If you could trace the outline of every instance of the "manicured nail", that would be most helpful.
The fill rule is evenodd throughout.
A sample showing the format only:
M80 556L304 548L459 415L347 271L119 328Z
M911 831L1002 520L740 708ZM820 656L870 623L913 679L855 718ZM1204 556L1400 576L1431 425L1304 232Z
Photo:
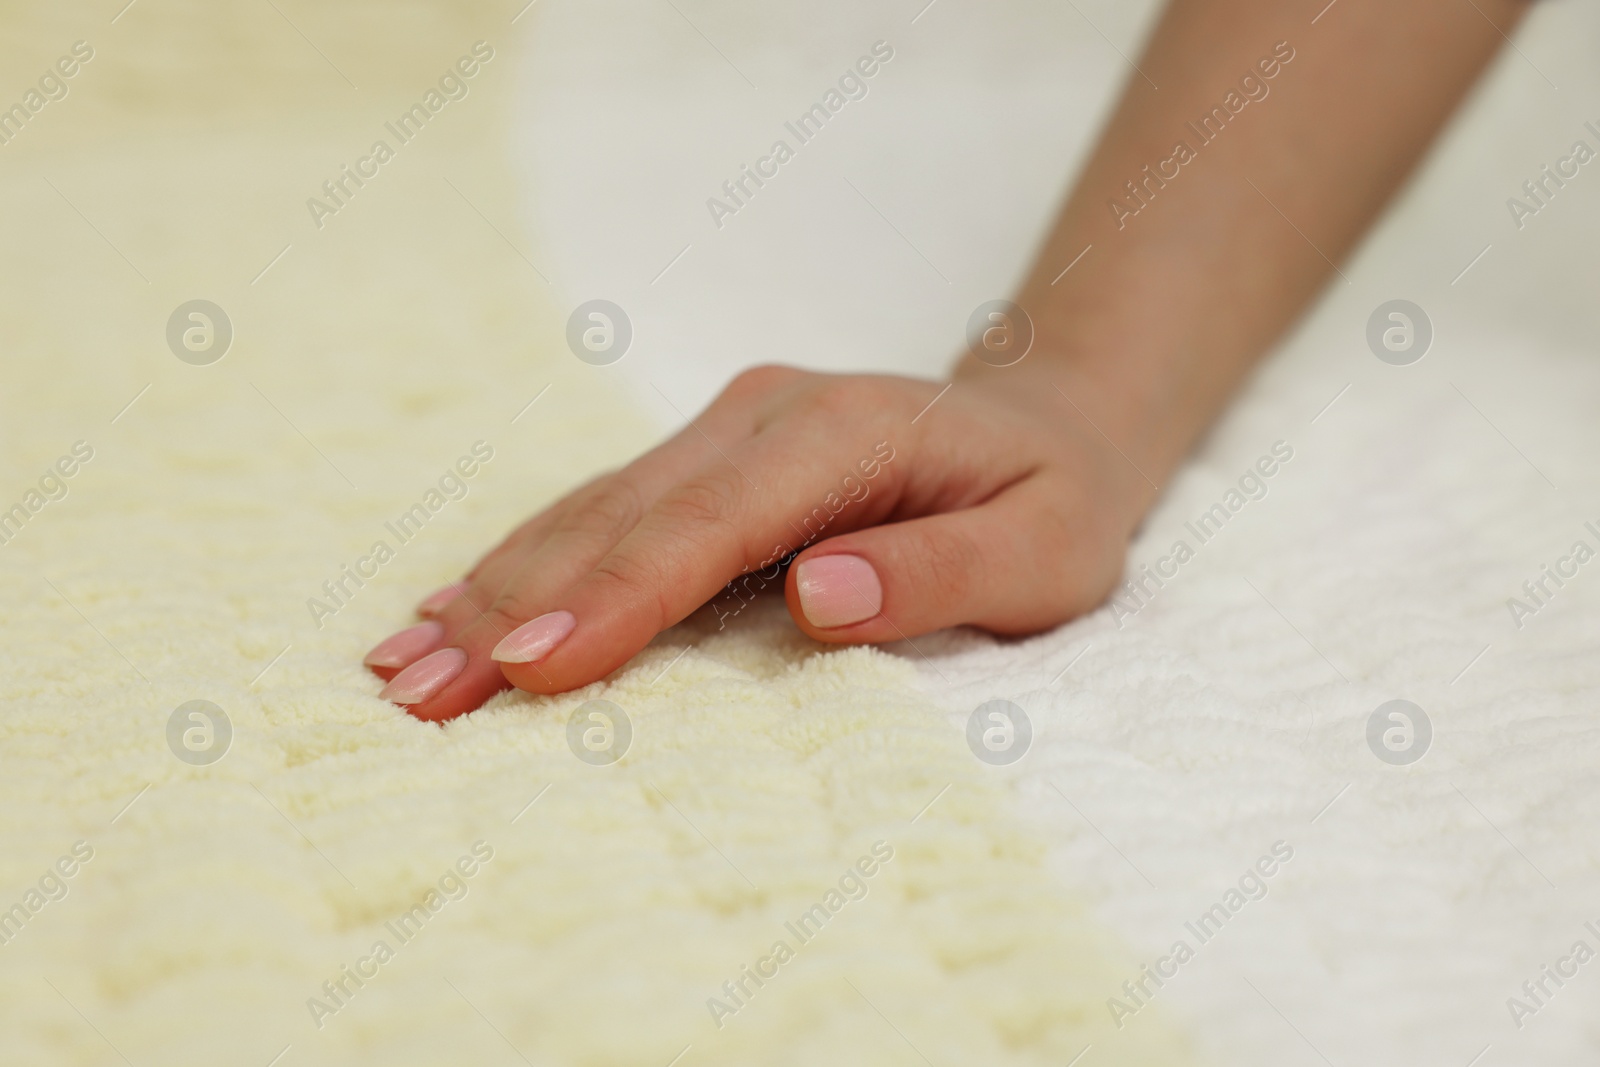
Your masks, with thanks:
M541 616L515 629L496 646L491 655L495 661L510 663L527 663L542 659L561 643L576 626L576 617L568 611L556 611Z
M468 657L463 649L452 647L439 650L412 664L395 677L379 694L380 698L402 705L412 705L424 702L457 677L467 665Z
M398 669L407 667L438 646L444 637L444 628L439 622L428 621L397 632L374 647L366 656L363 661L367 666Z
M861 557L845 554L834 554L807 559L799 564L797 570L797 587L802 613L812 625L822 629L834 628L860 622L875 616L882 607L882 589L880 581L872 565Z
M436 614L452 601L465 592L465 584L461 582L453 582L439 589L424 599L416 608L417 614L423 617L429 617Z

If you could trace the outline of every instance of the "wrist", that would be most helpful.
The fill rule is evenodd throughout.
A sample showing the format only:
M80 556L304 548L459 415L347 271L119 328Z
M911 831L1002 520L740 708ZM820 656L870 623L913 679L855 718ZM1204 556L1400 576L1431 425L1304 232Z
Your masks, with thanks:
M1040 333L1027 356L1016 364L1003 367L990 366L966 352L952 371L952 380L962 386L979 388L1026 408L1046 411L1054 418L1074 419L1088 426L1093 434L1115 448L1140 475L1151 497L1181 460L1208 420L1210 411L1198 411L1174 364L1149 351L1140 351L1127 341L1108 337L1097 342L1080 334Z
M984 394L993 402L1019 413L1019 423L1048 424L1058 436L1060 455L1064 465L1085 474L1085 483L1099 486L1098 506L1115 520L1125 536L1131 536L1159 494L1161 487L1185 449L1160 439L1166 428L1153 414L1158 408L1087 371L1087 363L1068 359L1060 351L1032 352L1022 362L1006 367L992 367L968 356L959 363L950 377L958 388Z

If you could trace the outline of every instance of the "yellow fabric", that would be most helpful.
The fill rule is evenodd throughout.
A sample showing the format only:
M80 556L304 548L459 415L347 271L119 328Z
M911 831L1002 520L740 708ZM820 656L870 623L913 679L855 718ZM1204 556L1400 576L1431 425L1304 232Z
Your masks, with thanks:
M1006 775L970 757L954 710L920 692L908 665L876 650L826 651L800 637L773 601L740 615L724 633L700 617L662 639L607 684L551 700L510 693L446 728L417 722L382 701L359 656L409 617L409 607L541 502L650 443L604 373L564 351L561 314L521 230L503 136L516 72L517 5L110 2L93 6L6 4L0 103L7 106L83 39L95 54L0 152L0 287L5 292L1 509L38 490L45 502L1 549L0 906L28 912L0 952L0 1058L8 1063L497 1064L911 1063L1063 1064L1092 1044L1090 1063L1183 1063L1182 1046L1153 1010L1117 1034L1105 1002L1138 968L1044 870L1045 847L1013 813ZM480 40L495 50L468 87L318 229L306 204ZM568 751L566 717L597 694L627 709L636 736L620 765L589 767ZM206 367L175 359L164 335L173 308L198 297L221 305L236 331L227 357ZM174 708L194 699L223 707L235 733L222 761L195 767L175 759L165 736ZM406 545L385 530L479 440L495 455ZM881 840L894 854L808 944L785 930ZM782 939L797 953L719 1029L707 1004ZM383 539L397 552L330 617L315 620L306 603ZM383 940L393 954L330 1015L310 1003ZM442 882L449 894L408 941L390 926ZM39 482L81 440L93 457L57 482Z

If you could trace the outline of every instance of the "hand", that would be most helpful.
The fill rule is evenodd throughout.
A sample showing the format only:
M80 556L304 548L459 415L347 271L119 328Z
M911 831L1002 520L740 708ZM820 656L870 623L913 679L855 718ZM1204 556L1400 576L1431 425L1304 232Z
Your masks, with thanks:
M524 524L479 562L462 583L430 597L418 611L430 620L378 645L366 662L391 682L382 694L425 720L443 720L471 710L508 685L550 695L594 682L624 664L656 635L708 603L725 625L755 590L782 577L788 609L803 632L826 643L891 642L962 623L1009 635L1041 631L1097 606L1120 575L1128 536L1150 501L1145 480L1047 379L1049 370L1029 382L1014 370L961 379L942 397L939 383L886 376L816 374L764 366L741 374L690 427L626 467L584 486Z

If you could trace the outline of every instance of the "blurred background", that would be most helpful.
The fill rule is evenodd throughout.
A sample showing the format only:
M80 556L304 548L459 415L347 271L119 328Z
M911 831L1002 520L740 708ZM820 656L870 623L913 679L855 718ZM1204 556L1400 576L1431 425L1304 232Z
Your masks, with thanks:
M953 360L972 307L1014 291L1163 5L1156 2L860 5L832 2L803 6L707 2L694 6L603 2L540 5L517 111L515 151L529 191L523 217L555 259L551 279L570 304L605 294L661 328L642 340L628 379L670 374L691 407L704 403L739 367L769 359L834 370L936 375ZM1479 329L1529 331L1561 347L1586 345L1593 336L1595 307L1586 269L1597 226L1594 197L1576 188L1559 215L1516 230L1504 201L1586 132L1600 86L1591 54L1600 24L1593 5L1557 0L1541 4L1396 207L1344 271L1352 283L1333 287L1313 323L1405 294L1468 335ZM882 39L896 50L864 100L852 103L734 217L717 225L705 202L756 160L853 60ZM1489 244L1494 249L1455 285L1458 274ZM654 391L643 385L643 399L671 418Z

